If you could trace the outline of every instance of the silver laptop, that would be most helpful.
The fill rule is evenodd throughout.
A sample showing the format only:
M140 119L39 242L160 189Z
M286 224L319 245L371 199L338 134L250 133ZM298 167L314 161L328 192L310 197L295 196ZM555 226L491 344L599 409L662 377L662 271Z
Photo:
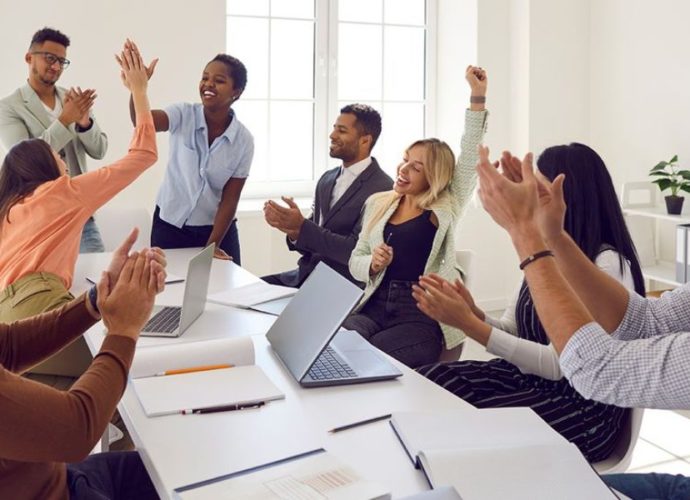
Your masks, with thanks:
M383 355L356 332L339 330L343 322L356 305L364 292L321 261L290 301L266 334L267 338L276 354L298 382L305 387L339 385L397 378L402 375Z
M188 266L183 302L181 307L171 306L154 306L152 316L143 328L141 334L143 336L170 337L180 337L188 328L204 311L207 295L214 249L214 244L211 244L191 259Z

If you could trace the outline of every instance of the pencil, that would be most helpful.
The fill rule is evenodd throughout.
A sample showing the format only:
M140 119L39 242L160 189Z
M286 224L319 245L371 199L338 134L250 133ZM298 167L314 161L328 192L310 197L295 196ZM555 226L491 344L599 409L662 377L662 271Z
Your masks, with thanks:
M230 364L219 364L215 365L207 365L192 367L177 369L173 369L158 373L155 375L158 376L173 375L189 373L196 372L206 371L220 369L231 368L234 366Z
M376 422L378 421L390 419L392 415L387 413L386 415L379 416L368 419L361 421L356 422L342 426L334 428L328 431L330 433L336 433L345 430Z

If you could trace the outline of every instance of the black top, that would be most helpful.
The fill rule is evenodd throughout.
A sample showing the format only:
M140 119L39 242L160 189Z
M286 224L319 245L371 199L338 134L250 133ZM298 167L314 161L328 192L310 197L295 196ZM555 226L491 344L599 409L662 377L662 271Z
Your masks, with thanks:
M426 264L430 254L437 228L431 221L432 211L426 210L417 217L396 225L389 222L384 226L384 241L393 248L393 259L386 271L383 281L385 283L394 280L417 281L424 272Z

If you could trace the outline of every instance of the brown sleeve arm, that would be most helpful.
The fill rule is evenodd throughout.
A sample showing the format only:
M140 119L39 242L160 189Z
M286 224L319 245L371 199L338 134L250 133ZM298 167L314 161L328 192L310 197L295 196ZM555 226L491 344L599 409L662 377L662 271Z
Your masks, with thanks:
M95 316L91 314L85 303L85 294L60 308L9 324L0 324L0 363L6 370L17 373L24 372L63 348L86 331L98 321Z
M135 342L131 338L115 335L110 335L105 338L101 349L86 372L78 379L69 391L63 391L23 378L0 367L0 437L0 456L6 459L24 461L43 461L74 462L83 460L99 440L113 414L126 385L127 375L134 354Z

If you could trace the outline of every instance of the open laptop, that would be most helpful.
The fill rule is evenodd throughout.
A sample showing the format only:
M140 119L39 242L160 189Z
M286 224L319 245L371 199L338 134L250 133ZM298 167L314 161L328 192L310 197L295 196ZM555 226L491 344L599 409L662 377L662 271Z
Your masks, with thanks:
M266 334L267 338L276 354L298 382L305 387L340 385L397 378L402 375L380 352L357 333L344 330L338 331L363 294L361 289L322 262L317 266L290 301Z
M201 314L204 310L207 296L212 262L214 251L214 244L211 244L191 259L190 259L187 272L183 302L181 307L173 306L154 306L152 316L143 328L141 334L143 336L168 337L179 337Z

